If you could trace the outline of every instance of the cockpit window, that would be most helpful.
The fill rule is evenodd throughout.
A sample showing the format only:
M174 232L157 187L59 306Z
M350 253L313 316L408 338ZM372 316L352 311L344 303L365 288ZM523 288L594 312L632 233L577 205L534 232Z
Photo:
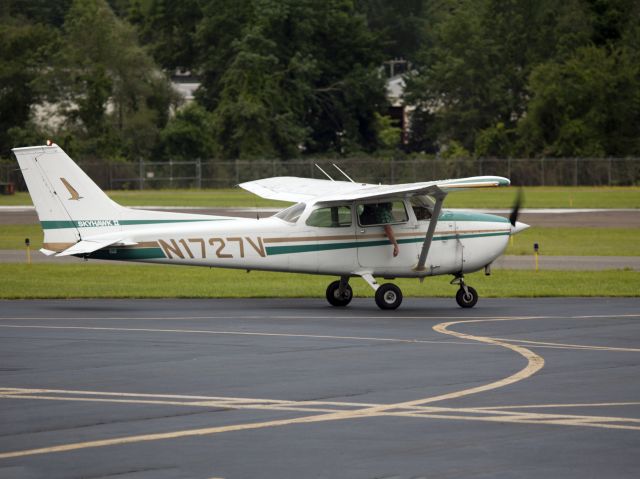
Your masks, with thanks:
M306 207L306 203L298 203L285 209L274 215L276 217L290 223L296 223L299 218L304 211Z
M403 201L389 201L387 202L373 203L358 205L358 215L360 226L368 226L389 224L406 222L408 219L407 213Z
M348 206L333 206L331 207L322 207L315 210L308 216L306 223L308 226L321 227L346 227L351 226L352 222L351 213L351 208Z

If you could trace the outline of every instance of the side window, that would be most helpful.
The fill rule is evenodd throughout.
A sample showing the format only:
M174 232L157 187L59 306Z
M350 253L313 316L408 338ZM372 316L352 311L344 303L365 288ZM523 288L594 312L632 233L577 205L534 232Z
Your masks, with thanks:
M391 202L384 202L359 205L358 210L359 223L363 226L382 225L386 224L401 223L408 221L408 215L403 201L395 201Z
M352 222L351 215L351 210L349 206L336 206L330 207L319 208L312 212L307 219L305 223L309 226L320 227L346 227L351 226Z

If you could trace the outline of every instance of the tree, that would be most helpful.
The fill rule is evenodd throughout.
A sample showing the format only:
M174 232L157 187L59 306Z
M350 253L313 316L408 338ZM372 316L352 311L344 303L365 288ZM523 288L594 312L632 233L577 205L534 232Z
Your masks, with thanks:
M527 0L462 0L447 2L448 8L440 8L434 18L427 41L418 58L418 75L409 78L407 89L407 100L419 107L417 111L428 112L434 116L429 137L435 136L439 145L446 144L451 140L459 142L468 150L473 150L476 145L488 145L487 140L502 131L507 133L499 142L512 141L517 137L513 133L518 122L525 114L530 96L528 89L528 79L534 67L552 58L566 56L576 48L588 43L591 33L589 12L582 0L569 0L560 5L550 0L535 2ZM513 145L504 145L498 151L513 151ZM424 117L417 116L413 121L420 122ZM485 154L487 150L479 151L475 154ZM417 132L426 128L416 127ZM482 141L476 141L480 134Z
M53 85L51 99L60 102L67 120L67 127L82 141L75 146L84 145L82 154L95 154L100 152L99 157L110 156L123 156L127 157L148 156L156 145L160 128L166 124L170 104L174 99L174 95L166 78L155 65L150 57L138 44L134 29L127 23L117 18L104 0L75 0L71 7L64 22L63 46L56 57L55 68L44 79L44 83Z
M50 52L57 44L59 38L54 29L44 25L34 25L3 16L0 20L0 156L8 156L11 148L18 146L27 146L22 143L25 139L35 136L22 131L23 127L33 131L35 127L29 123L32 113L32 106L42 99L42 93L36 86L34 82L46 64Z
M355 150L376 148L378 144L375 114L385 105L383 82L377 71L382 59L375 36L369 32L364 17L356 12L352 0L330 0L323 2L291 0L245 0L234 3L235 9L223 9L228 0L216 0L204 9L204 17L198 30L198 37L202 43L202 85L198 92L198 100L214 113L214 132L225 156L255 157L260 156L290 157L302 150L311 153L333 151L344 153Z
M152 0L148 15L143 17L141 29L143 41L151 46L151 51L155 60L165 69L173 71L178 68L190 68L196 64L197 51L195 43L196 29L202 17L200 1L196 0L183 0L178 2L170 0Z
M612 49L592 45L579 49L564 62L548 62L537 67L531 75L530 86L532 94L527 116L520 122L519 129L525 145L524 152L530 154L540 153L551 156L622 156L640 153L640 137L637 132L640 121L640 67L634 56L626 49Z
M356 9L365 15L369 28L381 36L381 45L386 58L403 58L413 60L423 41L426 33L424 26L426 21L425 0L396 0L392 2L385 0L356 0Z
M192 102L177 112L174 118L170 119L160 135L160 150L163 156L174 159L188 161L198 158L205 159L212 157L217 148L211 133L212 128L211 124L212 120L210 113L197 103Z

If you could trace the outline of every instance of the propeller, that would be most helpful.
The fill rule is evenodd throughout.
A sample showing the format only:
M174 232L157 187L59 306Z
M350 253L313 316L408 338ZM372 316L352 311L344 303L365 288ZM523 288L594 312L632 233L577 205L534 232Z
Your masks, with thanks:
M520 207L521 207L523 199L523 192L522 187L520 187L517 194L515 203L514 204L510 215L509 220L512 226L515 226L518 219Z

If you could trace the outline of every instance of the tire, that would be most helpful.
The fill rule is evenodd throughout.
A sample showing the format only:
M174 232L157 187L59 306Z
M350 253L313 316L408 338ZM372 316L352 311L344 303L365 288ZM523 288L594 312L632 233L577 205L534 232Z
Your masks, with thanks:
M332 306L341 307L347 306L352 300L353 294L351 286L347 284L343 294L340 296L339 291L340 281L335 281L330 283L326 291L326 299Z
M456 295L456 300L459 306L463 308L471 308L475 306L478 300L478 295L477 291L473 288L468 286L468 295L463 288L459 289Z
M375 293L375 301L379 308L385 310L393 310L398 308L402 302L403 296L399 287L391 283L387 283L380 286Z

